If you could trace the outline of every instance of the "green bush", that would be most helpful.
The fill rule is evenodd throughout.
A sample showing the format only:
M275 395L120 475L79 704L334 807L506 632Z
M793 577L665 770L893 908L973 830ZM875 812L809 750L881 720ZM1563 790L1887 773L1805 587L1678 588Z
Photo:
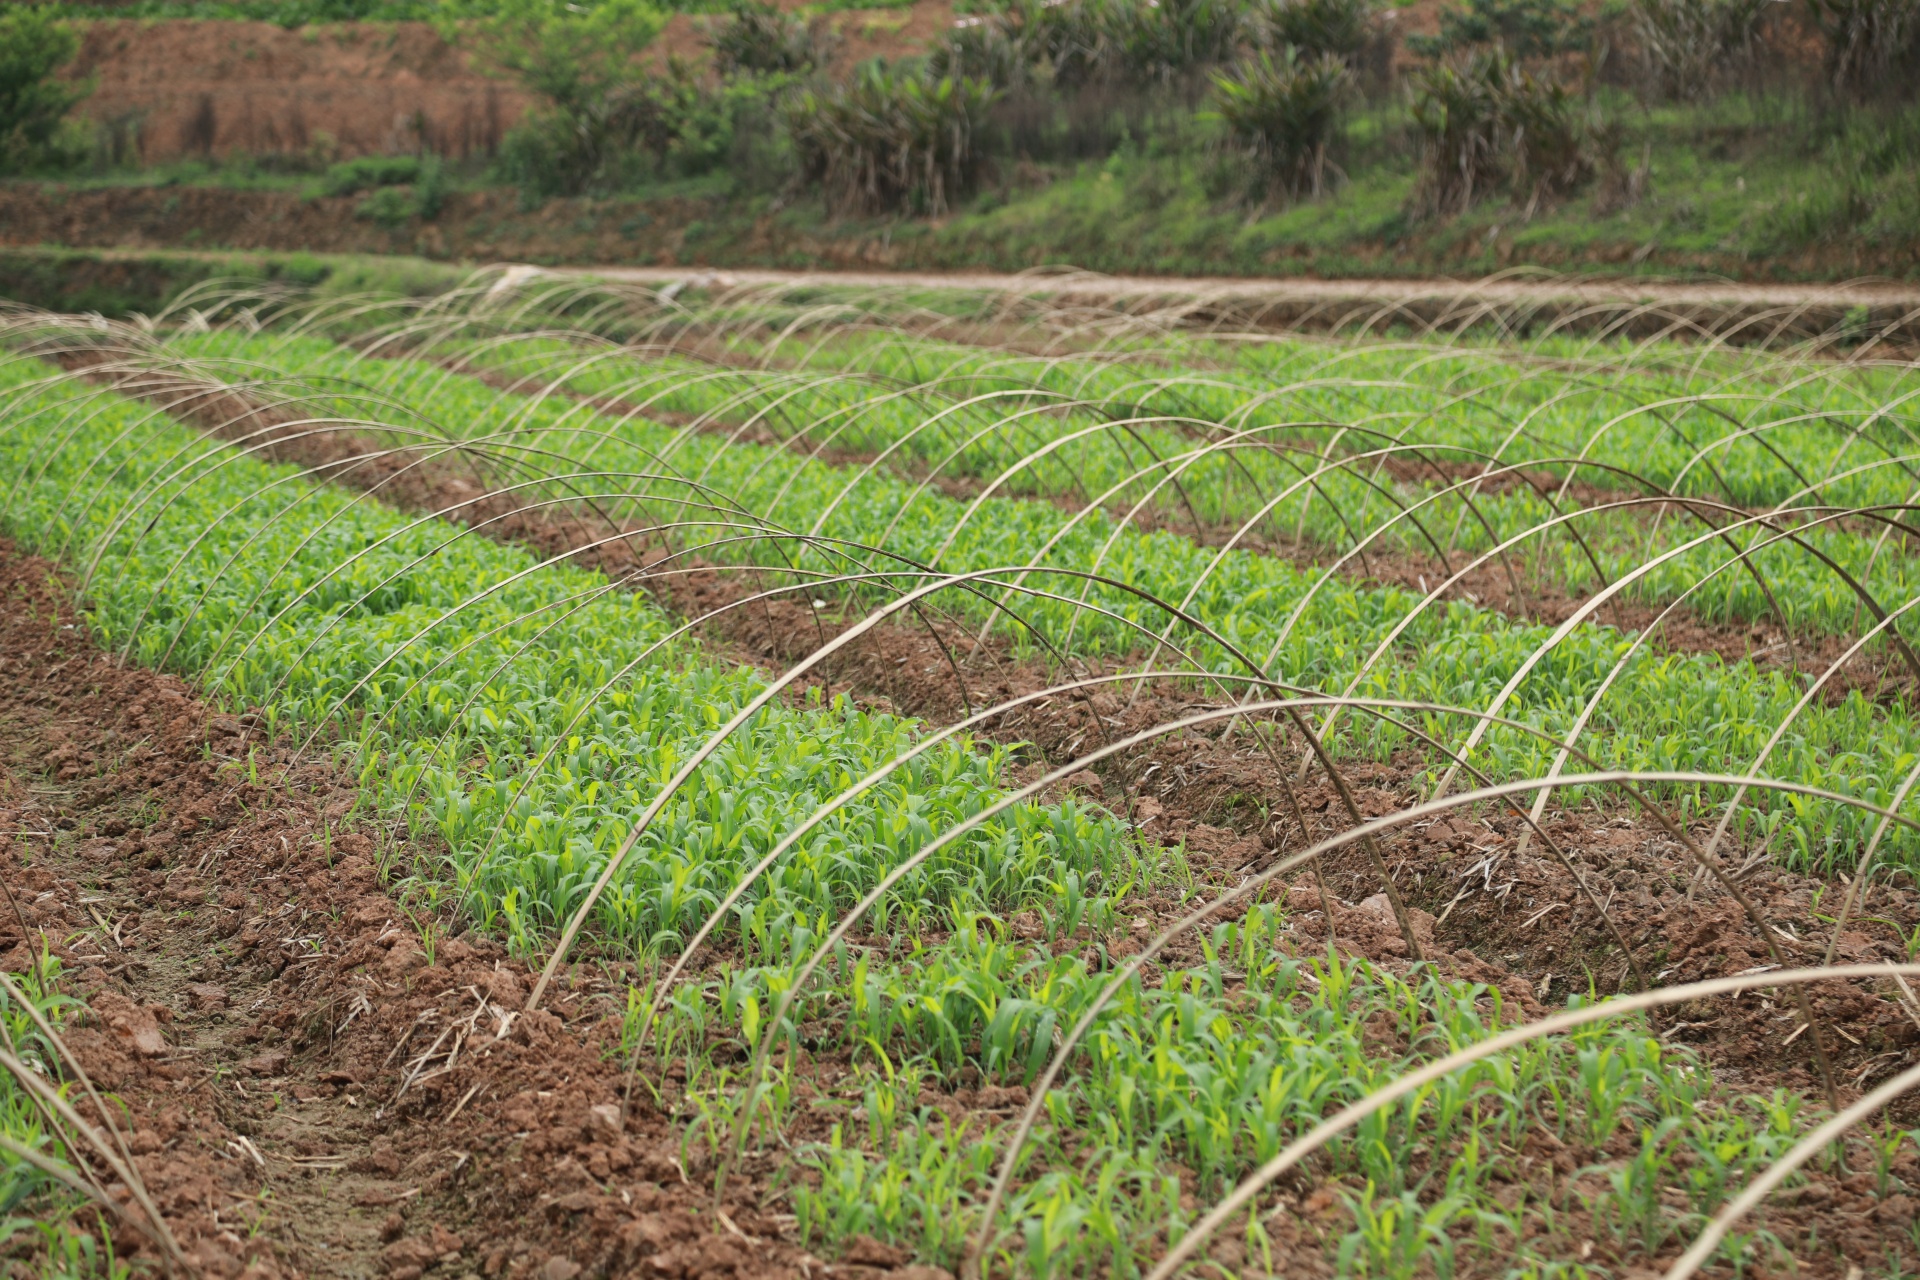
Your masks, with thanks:
M1896 72L1910 67L1920 43L1920 3L1915 0L1807 0L1814 24L1824 38L1826 71L1832 85L1841 92L1857 96L1899 91L1907 87L1896 83Z
M1730 72L1749 64L1758 44L1761 27L1770 0L1633 0L1633 29L1642 58L1659 94L1682 101L1700 97Z
M934 43L928 54L927 68L930 78L978 79L1003 90L1035 85L1039 75L1035 64L1043 55L1037 52L1025 10L1018 7L1000 12L962 17Z
M734 77L717 83L703 80L686 61L673 57L662 72L629 87L604 113L590 153L579 144L574 117L552 109L530 113L504 140L496 168L500 177L521 190L529 204L546 197L629 190L645 182L697 177L724 167L734 172L737 185L770 190L785 180L786 160L780 153L778 103L793 83L789 76Z
M366 190L412 183L420 176L421 162L416 156L364 156L334 164L327 169L322 178L322 191L329 196L344 196Z
M1575 0L1468 0L1464 6L1442 9L1436 36L1410 36L1404 41L1410 52L1435 59L1454 53L1498 46L1518 59L1528 60L1586 49L1592 41L1594 26L1592 19L1581 12Z
M1243 24L1243 9L1238 0L1159 0L1155 3L1119 3L1108 6L1113 32L1112 44L1122 75L1137 84L1166 84L1182 80L1233 58Z
M824 92L805 91L786 106L786 125L798 158L801 182L821 188L830 209L845 213L941 213L974 185L984 159L974 137L997 92L983 80L927 79L868 63L848 83Z
M1336 131L1340 108L1352 85L1352 73L1340 57L1330 51L1307 56L1288 44L1277 58L1263 51L1228 74L1216 74L1212 113L1224 124L1230 155L1244 165L1263 198L1317 196L1324 190L1328 147Z
M403 160L412 161L409 166L391 162L386 168L375 170L383 180L366 182L332 194L341 194L372 187L372 194L356 206L356 215L389 227L396 227L416 218L431 219L438 215L445 199L446 185L444 164L438 156L429 156L422 161L407 157L376 158L392 162Z
M1260 47L1277 50L1289 46L1308 56L1333 55L1352 67L1375 35L1374 10L1370 0L1260 0L1246 14L1251 41Z
M0 172L13 172L50 159L57 130L69 110L85 96L88 88L60 82L54 77L77 53L78 37L67 24L56 21L35 5L14 4L0 19Z
M514 78L544 101L503 141L502 173L532 195L572 194L619 184L628 169L635 136L657 117L647 76L636 60L664 27L664 16L641 0L605 0L590 8L561 0L469 0L449 7L441 27L449 39L472 44L485 64Z
M1540 200L1567 193L1593 174L1586 132L1572 96L1561 83L1529 73L1501 45L1424 68L1413 77L1412 116L1421 140L1421 174L1414 204L1421 213L1446 214L1461 212L1481 196L1504 187L1531 210Z
M772 5L753 0L742 0L730 15L708 31L707 40L714 53L715 67L723 74L801 74L827 61L825 30L801 18L783 14Z

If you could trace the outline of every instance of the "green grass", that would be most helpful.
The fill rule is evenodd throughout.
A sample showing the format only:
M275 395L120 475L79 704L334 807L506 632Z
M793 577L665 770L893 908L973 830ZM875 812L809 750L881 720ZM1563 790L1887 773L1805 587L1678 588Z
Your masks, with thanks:
M1458 218L1428 222L1409 217L1417 149L1398 106L1369 108L1351 123L1345 184L1329 198L1261 211L1218 197L1205 129L1183 125L1123 147L1108 158L1058 168L1043 188L991 187L960 215L934 226L899 227L892 238L901 264L1016 268L1065 261L1090 269L1120 272L1406 275L1435 271L1492 272L1518 263L1617 272L1687 268L1774 279L1819 274L1818 251L1855 247L1884 274L1903 275L1898 252L1920 238L1905 187L1913 181L1912 157L1893 150L1881 171L1858 182L1867 215L1822 223L1802 216L1804 202L1830 188L1835 170L1850 171L1826 137L1834 128L1786 99L1730 97L1704 106L1643 108L1624 95L1610 95L1597 108L1619 122L1618 163L1625 171L1648 165L1647 195L1628 206L1603 182L1532 215L1494 196ZM1911 126L1867 119L1854 129L1903 136Z
M421 259L363 255L166 250L126 251L35 246L0 248L0 296L19 304L69 312L93 312L117 318L162 315L174 303L188 309L205 296L226 296L233 288L275 290L310 301L362 295L368 291L421 298L451 291L465 279L467 271Z

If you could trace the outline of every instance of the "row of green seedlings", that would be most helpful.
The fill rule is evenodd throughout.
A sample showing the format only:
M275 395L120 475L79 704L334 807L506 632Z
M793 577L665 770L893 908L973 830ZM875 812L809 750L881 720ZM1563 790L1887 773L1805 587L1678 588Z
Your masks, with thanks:
M1658 563L1631 584L1633 600L1663 605L1685 595L1689 612L1710 621L1774 621L1799 631L1854 632L1862 619L1860 589L1898 600L1909 587L1904 511L1917 479L1900 370L1739 364L1648 379L1633 355L1542 372L1490 360L1378 346L1319 355L1310 367L1176 375L1142 365L994 357L855 334L849 352L824 339L784 376L552 337L432 343L416 323L403 340L537 388L625 398L642 411L685 415L716 428L773 433L801 452L855 449L949 475L991 480L1000 492L1092 503L1218 541L1258 539L1341 552L1364 571L1380 551L1429 559L1439 582L1456 560L1492 552L1515 583L1578 593ZM1574 480L1608 495L1586 508L1567 490ZM1747 553L1740 573L1714 572L1734 547ZM1788 507L1791 515L1757 524L1753 506ZM1714 526L1731 526L1727 537L1688 547Z
M1527 627L1460 602L1438 607L1403 589L1361 589L1335 573L1305 571L1268 556L1216 551L1169 533L1129 533L1098 512L1063 513L1049 504L996 499L968 504L874 470L854 474L816 462L794 466L790 453L540 398L506 399L484 383L424 363L383 362L388 379L377 395L312 386L313 377L337 369L343 379L364 369L344 352L313 348L299 379L259 381L259 392L361 413L360 421L413 420L487 439L531 440L576 464L627 476L664 474L661 455L672 453L683 475L730 499L729 510L763 509L756 483L776 487L787 515L814 515L802 529L856 546L881 541L890 555L864 561L877 571L906 573L919 564L955 571L1033 564L1039 547L1052 574L1026 573L1027 584L1050 593L1009 606L1059 650L1092 655L1151 651L1159 637L1217 671L1263 675L1295 686L1487 710L1520 718L1618 768L1760 771L1889 803L1911 786L1905 704L1877 705L1859 693L1823 700L1787 671L1656 650L1649 631L1631 639L1599 626ZM1906 837L1870 817L1811 804L1818 827L1775 797L1755 796L1731 815L1734 838L1770 841L1792 865L1830 867L1885 839L1897 857ZM1466 741L1490 774L1510 777L1559 771L1567 760L1534 735L1477 728ZM653 525L677 523L676 537L707 555L768 563L777 557L720 522L704 535L684 505L670 511L636 502L629 510ZM1338 749L1384 760L1409 742L1403 730L1378 722L1346 726ZM975 596L950 606L979 625L1003 616L999 603ZM1708 788L1680 788L1687 814L1703 813L1730 793ZM1171 604L1208 629L1174 635ZM293 351L282 339L261 337L258 358ZM1741 558L1727 553L1721 575L1741 573ZM1868 639L1900 624L1902 605ZM205 377L246 369L209 364ZM817 573L842 571L816 558Z
M8 531L29 545L96 568L87 578L94 628L107 643L126 643L147 662L171 661L192 671L194 654L237 636L260 654L257 662L228 660L213 688L237 701L270 704L285 727L296 731L352 711L347 749L358 751L365 781L389 803L406 804L423 767L444 769L444 798L464 789L467 804L499 797L506 780L497 766L537 754L566 700L553 696L591 633L600 649L611 637L655 623L631 596L616 596L588 583L589 574L533 565L525 555L420 524L407 531L400 518L223 449L211 449L198 434L170 423L150 409L43 375L45 367L18 360L6 368L11 384L5 440L12 493L3 517ZM1288 1000L1276 995L1250 1012L1241 1007L1245 977L1231 999L1208 1004L1227 992L1227 974L1217 970L1167 974L1164 1007L1146 983L1138 989L1141 1006L1131 1019L1123 1005L1099 1029L1116 1044L1131 1042L1169 1083L1164 1091L1142 1094L1116 1114L1138 1118L1133 1134L1160 1134L1168 1153L1196 1170L1238 1146L1241 1167L1278 1139L1220 1132L1220 1124L1242 1114L1234 1103L1245 1088L1274 1084L1273 1064L1245 1057L1246 1046L1259 1042L1262 1011L1289 1026ZM456 753L416 750L409 759L394 709L406 697L374 696L366 673L391 662L405 637L472 596L474 583L515 579L517 617L488 616L491 626L512 628L543 612L541 606L598 590L579 639L549 627L538 649L492 650L469 668L460 664L487 643L486 626L435 637L435 645L416 645L414 675L434 673L437 690L410 713L436 728L446 722L463 675L486 691L494 717L477 717L472 727L502 730L493 740L480 731L463 738ZM1081 1176L1080 1119L1066 1115L1049 1126L1067 1150L1058 1179L1029 1181L1008 1211L1017 1239L1041 1238L1040 1256L1073 1260L1072 1250L1047 1243L1097 1230L1114 1209L1114 1183ZM938 957L924 947L903 967L898 956L869 964L859 983L867 1036L885 1036L875 1046L881 1077L899 1078L894 1062L916 1057L912 1026L872 1025L872 1019L890 1017L933 1027L915 978L961 977L980 970L978 928L961 931L962 958ZM937 1159L900 1164L905 1151L939 1126L917 1125L888 1138L888 1150L862 1152L842 1141L817 1151L822 1181L794 1194L823 1239L852 1212L843 1195L864 1191L871 1162L886 1159L874 1176L901 1183L903 1196L924 1198L944 1174ZM675 740L656 726L650 739L608 742L608 768L597 765L585 742L565 741L566 760L554 771L561 784L631 789L629 808L640 800L636 785L659 785L661 757L644 750L646 740L673 752ZM710 821L681 828L682 843L722 828L727 812L777 801L780 782L792 778L768 752L750 752L737 763L759 783L751 792L729 792L717 777L705 777L700 816ZM916 887L903 901L940 902L956 916L969 908L960 885L980 885L979 908L1045 907L1047 896L1000 886L992 879L992 849L967 848L973 880ZM1065 998L1089 981L1078 960L1035 957L1049 972L1024 998L1071 1009ZM863 718L838 705L805 713L814 749L824 755L863 727ZM474 836L453 831L449 840L451 881L470 908L478 898L472 864ZM997 1039L1030 1074L1035 1030L1025 1030L1014 1005ZM791 964L762 964L747 980L747 992L762 1010L772 1008L780 975L793 973ZM1251 958L1273 953L1272 916L1254 916L1242 972L1258 972ZM1164 1111L1176 1100L1209 1097L1201 1081L1239 1084L1214 1094L1217 1105L1200 1117ZM704 869L661 848L631 865L663 867L676 876ZM1331 1013L1308 1025L1307 1044L1344 1026L1351 1037L1354 1019ZM536 846L504 850L517 868L545 867L551 860ZM1165 1224L1148 1204L1148 1216L1127 1228L1135 1241L1150 1241ZM708 703L683 743L711 730L726 710ZM800 929L831 918L845 898L793 918ZM883 1002L873 999L872 978L911 992ZM1333 976L1335 966L1315 971L1310 985L1317 990L1352 979ZM767 895L796 897L793 880L776 873ZM451 810L415 802L409 815L422 823ZM541 821L514 824L509 815L508 830L537 841ZM510 921L504 905L515 889L497 895L496 926ZM656 921L645 939L628 933L628 942L644 945L667 931ZM490 747L496 752L478 771L461 767ZM934 1061L938 1061L940 1034L922 1031ZM1385 1183L1397 1197L1413 1186L1405 1176ZM898 1091L875 1107L901 1114ZM892 798L894 807L915 810L912 792ZM744 998L719 1016L747 1017ZM1137 1091L1145 1075L1126 1070L1108 1078L1131 1078ZM349 547L359 568L344 567L338 555ZM392 556L366 555L386 538ZM1410 1153L1418 1144L1409 1139L1386 1148ZM678 675L697 685L704 674L696 668ZM1092 842L1126 847L1116 833ZM1109 903L1126 889L1109 878ZM738 874L737 862L713 882L722 883ZM1470 1003L1481 994L1457 991L1452 998ZM738 981L716 980L715 989L736 990ZM1083 862L1077 872L1089 877L1101 868ZM1284 980L1289 993L1298 983L1295 967ZM1644 1034L1621 1031L1629 1044L1644 1041ZM691 1016L684 995L674 1019ZM1003 1011L997 1005L981 1011L989 1022ZM1386 981L1364 966L1351 972ZM661 710L658 695L641 715ZM298 594L313 602L288 608ZM805 1018L789 1016L787 1027L801 1026ZM1290 1123L1283 1105L1276 1124ZM188 589L161 592L171 582ZM974 1050L963 1033L961 1051ZM695 1084L688 1097L704 1096Z
M1481 1041L1501 1018L1497 994L1436 980L1418 965L1410 979L1336 957L1303 961L1288 956L1271 910L1257 907L1243 921L1215 926L1200 970L1124 990L1121 1017L1098 1025L1085 1044L1090 1064L1072 1089L1047 1094L1041 1131L1024 1150L1050 1170L1026 1184L1024 1220L997 1235L994 1262L1011 1274L1088 1274L1110 1268L1116 1254L1154 1252L1156 1230L1172 1241L1193 1218L1181 1201L1196 1185L1217 1195L1242 1161L1263 1160L1345 1100L1369 1094L1444 1051ZM1535 1041L1518 1057L1485 1060L1370 1116L1330 1144L1313 1176L1336 1192L1352 1223L1334 1251L1342 1273L1395 1276L1480 1270L1488 1265L1588 1272L1572 1261L1580 1237L1611 1238L1596 1266L1660 1256L1792 1147L1803 1131L1800 1096L1785 1090L1723 1106L1700 1066L1641 1029L1627 1036L1590 1027L1566 1041ZM832 1117L829 1137L799 1154L815 1175L789 1192L804 1230L873 1234L947 1261L965 1257L1005 1134L995 1122L955 1121L929 1099L977 1064L1027 1061L1030 1080L1053 1037L1100 982L1069 959L1022 952L965 919L955 936L971 946L906 968L911 982L888 1003L864 961L839 967L806 1016L847 1025L825 1043L784 1027L788 1055L759 1090L741 1090L730 1069L709 1064L690 1078L682 1106L696 1117L689 1144L723 1142L751 1097L754 1129L770 1139L802 1108ZM711 1047L715 1028L749 1027L775 994L747 970L676 999L664 1034L671 1043ZM1210 1255L1230 1269L1279 1274L1271 1231L1288 1204L1233 1220L1238 1233ZM1917 1135L1883 1120L1853 1151L1885 1198L1905 1186L1892 1170ZM1563 1181L1530 1177L1522 1151L1537 1126L1589 1162ZM1753 1227L1731 1238L1725 1257L1778 1263L1802 1245ZM837 1049L872 1055L877 1069L854 1070L822 1089L809 1055ZM1367 1030L1401 1038L1409 1052L1383 1060L1363 1042ZM1891 1264L1910 1242L1888 1240Z
M1861 621L1861 599L1825 560L1881 597L1900 599L1911 585L1905 510L1917 484L1909 423L1897 415L1897 393L1873 406L1855 385L1834 386L1819 370L1781 388L1751 374L1680 394L1658 386L1564 384L1537 377L1465 386L1382 378L1363 368L1309 371L1277 390L1247 375L1222 388L1220 375L1102 377L1100 387L1051 361L1046 370L944 368L938 350L840 375L806 369L773 374L553 337L437 344L432 350L534 392L552 387L709 424L717 431L769 431L803 454L845 449L989 482L1005 493L1093 504L1218 541L1305 544L1348 556L1362 570L1380 552L1427 559L1441 581L1451 564L1497 549L1503 569L1520 560L1524 582L1573 593L1595 589L1721 525L1734 528L1725 540L1682 551L1633 585L1634 601L1664 605L1685 594L1691 614L1712 621L1779 621L1797 631L1848 633ZM1727 547L1751 551L1746 573L1714 575ZM1785 507L1788 514L1762 525L1751 521L1753 506ZM1606 494L1585 508L1569 487ZM1793 529L1795 542L1777 545L1779 530ZM1834 511L1867 511L1847 524Z

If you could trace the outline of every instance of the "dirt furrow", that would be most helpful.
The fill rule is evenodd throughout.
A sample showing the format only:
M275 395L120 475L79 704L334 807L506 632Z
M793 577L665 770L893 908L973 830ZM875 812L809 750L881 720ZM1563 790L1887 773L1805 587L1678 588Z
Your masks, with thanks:
M536 1276L549 1280L647 1265L659 1276L796 1276L820 1262L781 1237L792 1225L762 1210L766 1184L743 1178L726 1205L731 1232L687 1179L677 1121L641 1100L620 1123L617 1053L628 973L604 962L575 965L547 1010L523 1014L528 970L491 939L407 909L384 886L422 852L358 810L350 779L321 763L287 768L288 747L266 742L252 720L214 711L176 677L122 665L93 647L52 566L0 543L0 828L13 834L7 880L18 911L0 910L0 964L22 973L48 952L90 1010L66 1036L95 1081L125 1101L138 1167L196 1266L209 1276ZM141 1238L115 1230L122 1257L139 1254ZM876 1278L886 1268L847 1266L845 1275Z

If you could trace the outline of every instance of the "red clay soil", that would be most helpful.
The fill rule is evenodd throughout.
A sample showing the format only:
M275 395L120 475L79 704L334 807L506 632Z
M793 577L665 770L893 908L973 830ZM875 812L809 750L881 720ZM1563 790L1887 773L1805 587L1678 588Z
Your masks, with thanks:
M365 154L409 154L425 149L448 156L491 155L531 101L516 85L470 66L467 55L443 41L428 23L335 24L289 29L267 22L103 20L86 25L82 47L68 74L95 86L78 110L101 127L124 163L157 164L188 157L225 157L236 154L298 156L319 163Z

